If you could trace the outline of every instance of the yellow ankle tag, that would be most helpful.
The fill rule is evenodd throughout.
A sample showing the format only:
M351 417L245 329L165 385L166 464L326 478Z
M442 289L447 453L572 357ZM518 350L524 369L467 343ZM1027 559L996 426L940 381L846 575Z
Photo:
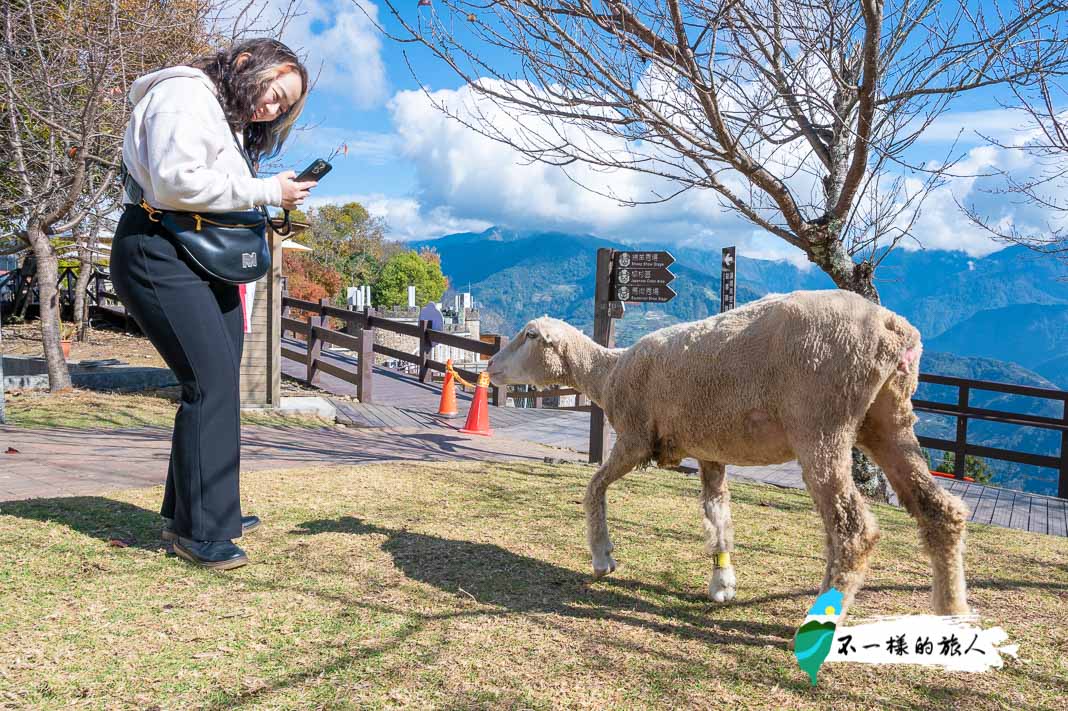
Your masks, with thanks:
M719 552L714 555L714 568L724 568L731 567L730 556L729 552Z

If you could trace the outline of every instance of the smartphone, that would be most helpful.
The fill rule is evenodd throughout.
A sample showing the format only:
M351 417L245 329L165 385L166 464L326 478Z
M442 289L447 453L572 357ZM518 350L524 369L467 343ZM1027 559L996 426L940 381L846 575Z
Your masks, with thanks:
M298 182L318 181L329 172L332 168L331 164L322 159L317 159L297 176L294 180Z

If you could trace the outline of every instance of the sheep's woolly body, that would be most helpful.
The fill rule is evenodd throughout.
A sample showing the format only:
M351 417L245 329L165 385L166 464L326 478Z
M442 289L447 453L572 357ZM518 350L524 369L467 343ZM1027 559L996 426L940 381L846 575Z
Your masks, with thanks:
M496 383L565 384L579 389L601 406L617 434L617 443L589 484L584 503L595 576L616 569L607 528L605 492L611 483L649 460L669 467L690 456L699 460L702 478L702 515L715 565L708 593L716 602L733 599L737 579L729 557L734 541L724 464L771 465L796 459L826 529L827 565L822 591L834 586L844 594L844 611L861 585L879 529L851 478L852 447L860 447L882 467L904 507L918 520L923 546L931 557L934 576L933 605L938 614L967 614L963 565L965 507L931 479L915 436L911 397L917 388L921 344L919 332L903 318L853 293L835 290L771 295L722 315L655 331L625 350L603 348L566 323L548 317L532 321L488 366Z
M904 374L897 369L906 352L920 349L920 333L901 317L848 291L825 291L771 295L738 309L694 323L679 324L648 334L621 355L606 377L602 406L616 431L641 433L652 457L662 465L674 465L686 456L741 465L765 465L785 462L795 458L790 438L799 428L813 432L835 430L847 422L855 430L888 377L901 377L914 392L918 370L918 356Z

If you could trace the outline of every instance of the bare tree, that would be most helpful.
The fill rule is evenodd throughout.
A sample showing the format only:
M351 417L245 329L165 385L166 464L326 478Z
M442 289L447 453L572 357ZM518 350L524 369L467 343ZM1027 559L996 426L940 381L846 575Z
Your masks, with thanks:
M1006 83L1030 84L1064 67L1063 53L1035 52L1029 65L1007 59L1042 32L1045 46L1065 42L1056 19L1066 6L1062 0L635 0L439 0L418 10L384 0L407 34L389 35L398 41L422 43L454 70L483 101L464 112L436 101L439 108L482 134L508 144L528 158L569 168L578 163L601 170L629 169L653 176L655 194L626 196L582 185L630 205L666 201L686 190L701 189L750 222L805 252L839 286L878 300L872 272L891 247L908 237L926 194L944 180L956 156L911 158L910 147L959 94ZM486 115L483 105L503 108L516 121L506 126ZM509 61L489 62L483 48L506 51ZM583 129L578 141L568 127Z
M123 131L129 115L127 97L130 84L144 72L184 61L252 32L267 34L284 26L292 16L295 2L270 3L247 0L17 0L3 3L2 22L4 56L0 74L0 140L5 157L0 159L0 213L32 251L37 265L44 353L53 391L70 388L70 376L60 348L57 243L91 213L116 197Z
M1033 82L1012 86L1011 98L1000 103L1020 119L1016 140L1008 141L992 136L987 137L988 143L1008 153L1021 154L1026 157L1026 169L1001 169L997 171L1001 180L993 187L985 187L982 191L998 196L1007 208L1025 207L1036 208L1047 215L1046 224L1019 224L1006 208L1000 215L991 215L973 203L960 206L972 222L987 230L996 240L1026 246L1036 251L1068 259L1068 156L1068 77L1063 70L1040 75ZM1068 46L1050 46L1042 36L1034 36L1031 42L1022 45L1011 57L1020 67L1048 61L1047 56L1066 53Z
M406 34L385 33L397 41L422 44L456 72L479 99L464 112L426 94L439 109L483 135L509 145L526 158L560 166L576 184L629 205L664 202L688 190L700 190L752 224L798 248L839 286L878 302L875 268L902 239L919 239L912 230L927 195L945 181L958 155L914 157L910 150L929 125L961 94L1005 84L1030 84L1065 67L1063 53L1035 52L1031 64L1009 61L1023 42L1065 43L1057 19L1066 6L1063 0L493 0L431 0L415 10L384 0ZM590 185L575 175L576 164L601 172L628 170L650 175L650 195L623 195ZM885 481L858 455L853 474L867 494L885 490ZM485 47L507 58L488 61Z

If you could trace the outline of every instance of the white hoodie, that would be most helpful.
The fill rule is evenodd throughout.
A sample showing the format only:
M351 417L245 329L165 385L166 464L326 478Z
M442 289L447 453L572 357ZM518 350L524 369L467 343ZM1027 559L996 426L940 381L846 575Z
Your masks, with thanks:
M249 209L261 205L280 205L282 196L280 183L275 178L255 179L237 147L210 78L198 69L178 65L148 74L133 82L129 97L134 108L124 136L123 158L130 174L141 187L150 206L169 210L219 212Z

